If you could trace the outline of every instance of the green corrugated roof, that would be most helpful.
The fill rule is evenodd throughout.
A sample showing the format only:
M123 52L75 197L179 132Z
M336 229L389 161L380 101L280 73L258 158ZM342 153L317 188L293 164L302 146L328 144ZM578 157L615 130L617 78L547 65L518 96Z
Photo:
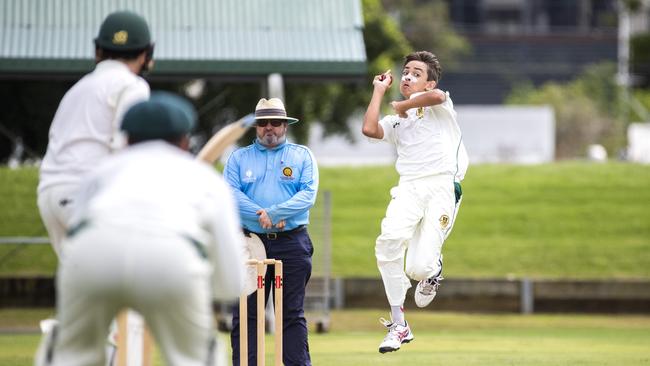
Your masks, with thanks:
M71 73L86 72L93 67L94 53L93 40L104 17L112 11L128 9L143 15L149 23L156 46L154 74L163 75L185 74L208 75L264 75L275 71L288 75L362 75L366 69L366 56L362 33L363 21L360 0L64 0L0 0L0 73Z

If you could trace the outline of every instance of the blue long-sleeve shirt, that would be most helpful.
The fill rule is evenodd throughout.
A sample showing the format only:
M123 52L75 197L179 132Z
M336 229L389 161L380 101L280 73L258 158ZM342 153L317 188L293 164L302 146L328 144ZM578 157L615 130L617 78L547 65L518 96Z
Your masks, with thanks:
M281 231L274 227L268 230L263 229L259 223L256 212L260 209L265 209L274 226L283 219L286 224L283 231L290 230L309 223L309 210L315 203L318 188L319 176L316 160L310 150L305 146L285 142L273 148L267 148L255 140L254 144L235 150L228 159L224 169L224 176L229 185L233 186L233 191L238 204L242 225L247 229L253 232L274 232Z

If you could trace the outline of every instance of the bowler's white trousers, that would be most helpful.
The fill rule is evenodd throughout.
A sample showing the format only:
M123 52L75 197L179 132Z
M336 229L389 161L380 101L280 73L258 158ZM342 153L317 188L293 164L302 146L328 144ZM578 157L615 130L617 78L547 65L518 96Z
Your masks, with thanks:
M400 180L399 184L390 191L391 199L381 226L381 235L376 239L375 253L379 270L381 274L389 304L393 306L403 306L407 291L411 286L409 278L419 281L441 273L441 252L444 241L450 233L460 204L455 202L454 179L453 175L437 175L410 180ZM403 261L406 253L406 262Z
M139 229L136 223L126 227L104 224L95 226L91 224L66 240L57 279L57 311L59 323L59 331L54 342L53 364L59 366L90 365L105 366L105 345L110 323L120 309L128 307L143 315L169 365L206 365L210 354L213 318L211 304L212 294L210 281L211 269L209 262L201 257L196 247L188 240L179 235L165 234L147 229Z

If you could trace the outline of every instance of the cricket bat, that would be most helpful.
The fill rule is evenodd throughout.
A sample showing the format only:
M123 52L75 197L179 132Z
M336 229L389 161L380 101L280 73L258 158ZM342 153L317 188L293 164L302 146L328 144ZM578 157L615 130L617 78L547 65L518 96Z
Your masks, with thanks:
M115 362L110 365L118 366L149 366L153 365L153 339L145 323L144 317L135 311L128 309L124 309L117 315L117 345L116 350L117 352Z
M212 136L196 156L197 160L201 160L207 163L212 164L219 158L226 148L239 139L255 122L255 115L251 113L236 121L225 126Z

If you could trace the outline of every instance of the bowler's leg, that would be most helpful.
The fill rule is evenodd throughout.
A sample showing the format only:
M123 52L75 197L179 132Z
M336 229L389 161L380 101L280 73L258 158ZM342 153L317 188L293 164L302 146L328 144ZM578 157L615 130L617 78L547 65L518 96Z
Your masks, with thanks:
M450 184L437 187L432 197L428 202L422 222L412 240L409 246L409 250L406 256L406 272L409 277L418 281L437 276L442 272L442 247L446 239L451 233L458 211L461 201L455 202L455 197L453 193L453 186Z
M391 189L391 200L387 209L385 218L382 220L380 236L376 240L375 252L378 268L381 274L389 304L393 306L399 306L403 304L406 292L410 286L410 282L404 271L404 255L409 241L413 235L417 226L423 215L423 210L415 195L408 187L399 186Z
M443 264L442 255L442 247L445 240L451 231L458 207L453 194L453 184L441 184L435 187L427 208L421 225L409 248L406 260L406 270L410 277L419 281L415 291L415 302L418 307L424 307L430 304L436 295L442 279Z

